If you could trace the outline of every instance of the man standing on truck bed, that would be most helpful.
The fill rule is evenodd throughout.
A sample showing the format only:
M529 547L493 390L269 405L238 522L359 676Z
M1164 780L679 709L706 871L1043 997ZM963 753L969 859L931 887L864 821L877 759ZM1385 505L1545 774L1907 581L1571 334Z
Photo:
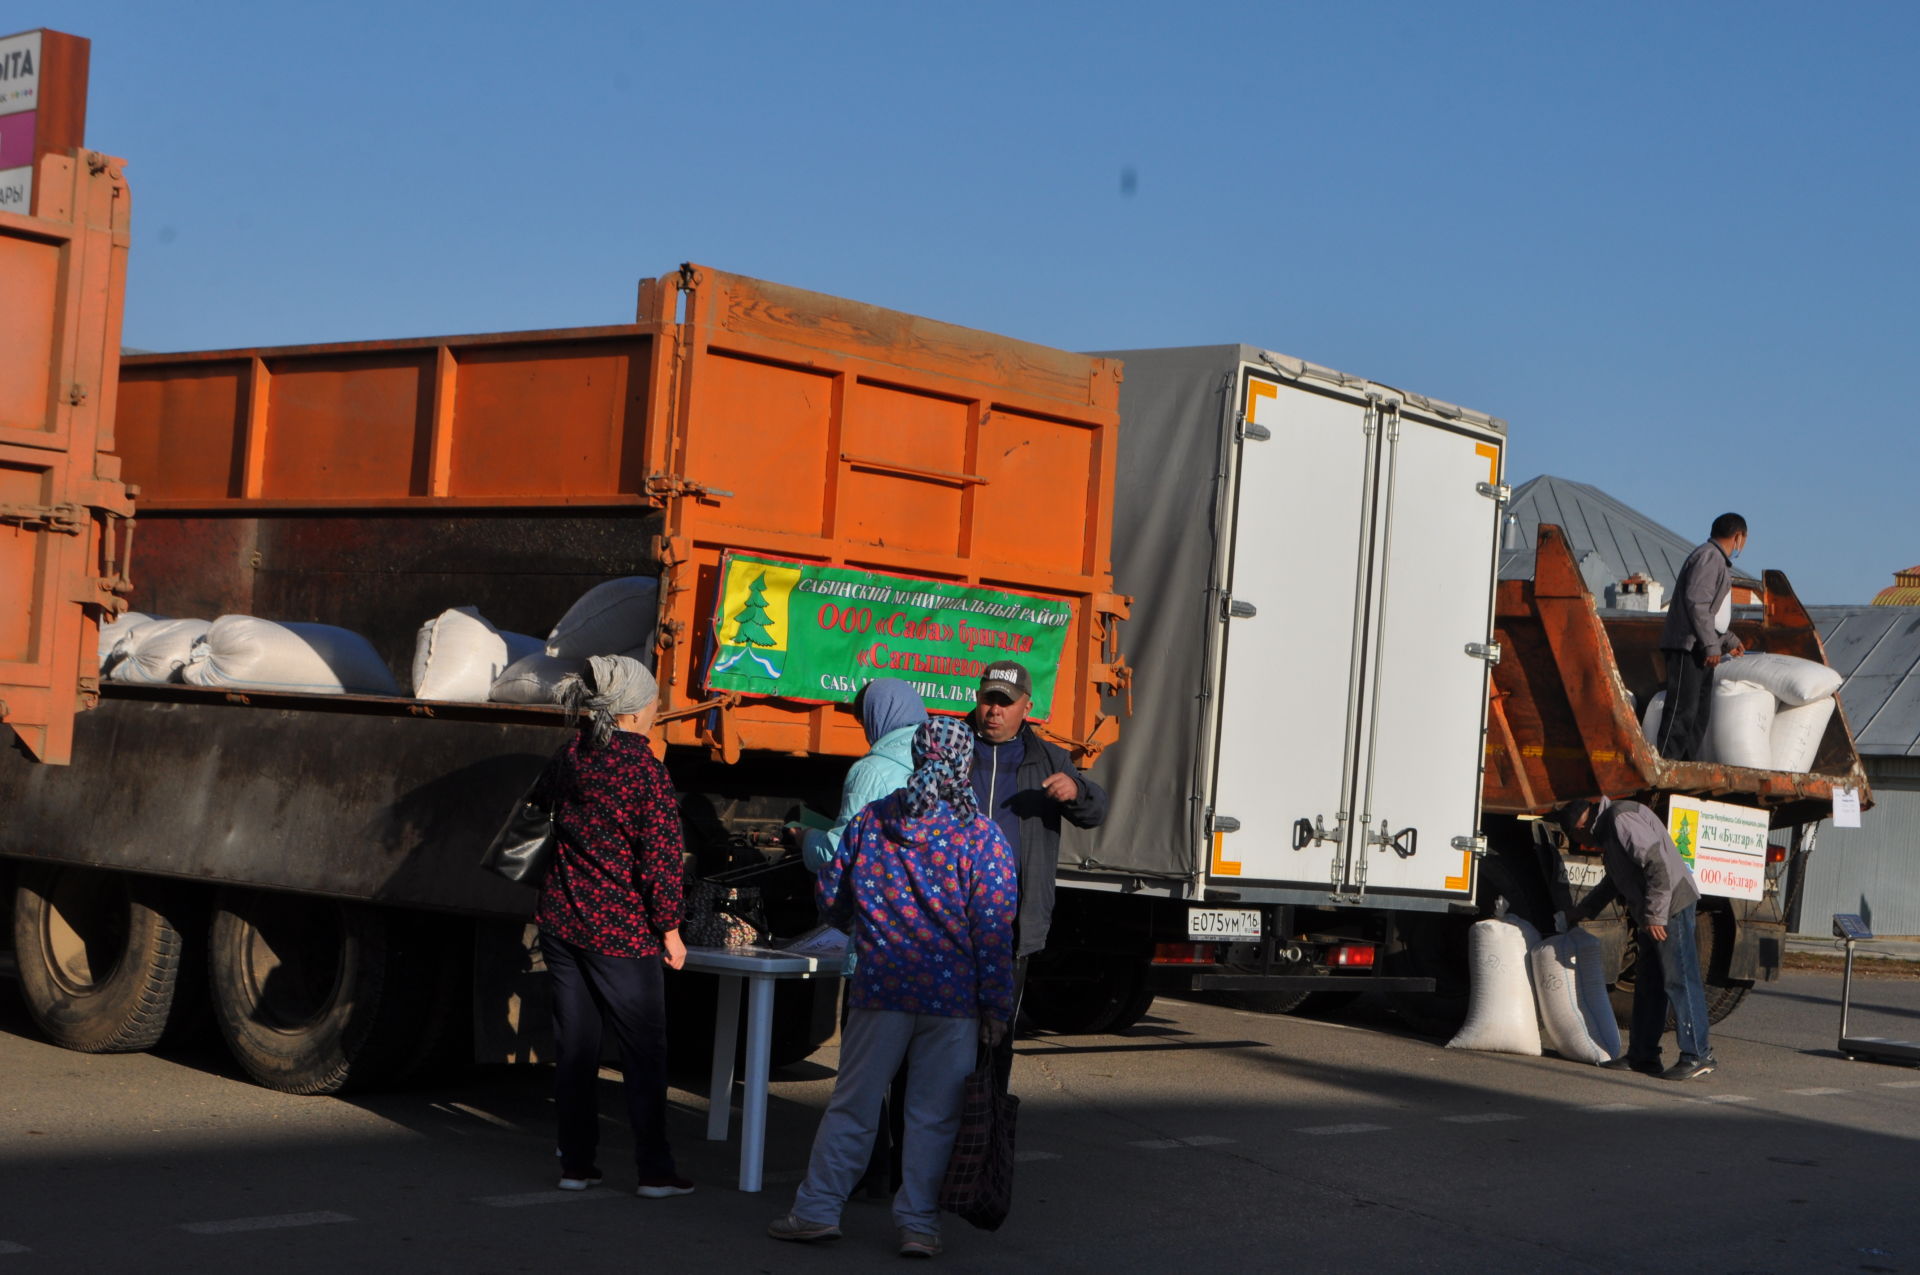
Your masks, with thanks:
M1108 794L1074 767L1063 749L1041 737L1027 721L1033 687L1027 668L1015 661L1003 660L986 665L970 720L976 737L972 785L979 808L997 824L1013 848L1018 868L1019 905L1015 929L1015 1015L1023 992L1028 958L1046 945L1055 896L1055 882L1061 817L1081 828L1099 827L1108 812ZM1013 1029L995 1048L996 1071L1003 1090L1011 1073Z
M1737 657L1745 649L1739 639L1728 633L1731 621L1731 563L1747 542L1747 523L1738 513L1724 513L1713 522L1709 541L1695 548L1686 559L1677 578L1674 597L1668 607L1660 643L1666 666L1666 695L1657 748L1664 757L1675 760L1697 760L1711 711L1714 670L1723 658Z
M1705 1076L1717 1068L1708 1040L1708 1017L1696 942L1696 909L1700 894L1662 819L1642 803L1626 800L1615 802L1603 798L1572 802L1558 813L1559 824L1574 842L1602 849L1607 881L1587 895L1571 914L1573 922L1591 919L1616 898L1623 899L1636 926L1637 959L1627 1053L1602 1066L1684 1080ZM1670 1006L1681 1056L1673 1067L1660 1071L1661 1038Z

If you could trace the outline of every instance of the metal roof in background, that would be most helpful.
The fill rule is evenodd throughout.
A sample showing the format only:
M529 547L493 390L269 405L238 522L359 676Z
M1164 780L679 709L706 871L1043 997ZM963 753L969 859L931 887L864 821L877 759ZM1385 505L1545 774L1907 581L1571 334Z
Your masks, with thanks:
M1920 606L1815 606L1806 608L1820 630L1829 663L1846 678L1838 692L1862 755L1920 756Z
M1501 579L1531 579L1534 573L1534 547L1540 523L1560 525L1587 581L1604 604L1603 583L1613 583L1637 573L1660 582L1670 600L1679 571L1690 551L1705 539L1706 527L1703 523L1700 539L1690 539L1674 532L1594 486L1544 474L1514 488L1508 511L1518 524L1515 548L1502 553L1498 570ZM1737 571L1734 578L1757 588L1759 582Z

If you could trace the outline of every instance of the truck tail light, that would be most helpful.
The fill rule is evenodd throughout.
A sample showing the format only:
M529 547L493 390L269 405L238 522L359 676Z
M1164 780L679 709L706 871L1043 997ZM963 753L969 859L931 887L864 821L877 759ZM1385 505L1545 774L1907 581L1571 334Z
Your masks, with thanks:
M1328 965L1335 967L1352 967L1371 968L1375 963L1375 947L1368 944L1341 944L1330 949L1328 956Z
M1216 964L1215 944L1208 943L1176 942L1156 944L1152 963L1158 965L1195 964Z
M1769 842L1767 856L1767 863L1772 864L1781 864L1786 861L1787 848L1783 845Z

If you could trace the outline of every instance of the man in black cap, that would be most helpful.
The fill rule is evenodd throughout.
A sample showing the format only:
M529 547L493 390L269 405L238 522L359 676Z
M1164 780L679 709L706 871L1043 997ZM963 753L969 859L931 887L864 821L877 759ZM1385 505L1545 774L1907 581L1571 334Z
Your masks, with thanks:
M980 810L995 821L1014 849L1018 868L1020 900L1015 927L1015 992L1016 1018L1029 956L1045 946L1052 916L1061 819L1083 828L1099 827L1108 812L1108 793L1074 767L1063 749L1040 736L1027 721L1033 687L1027 668L1015 661L1002 659L985 667L970 722L976 735L972 784ZM1003 1088L1011 1070L1013 1033L1011 1029L995 1051L996 1065Z
M1661 1075L1668 1080L1688 1080L1711 1074L1717 1067L1708 1039L1708 1014L1696 942L1696 908L1701 893L1660 817L1640 802L1602 798L1572 802L1556 814L1561 827L1575 844L1602 849L1606 880L1573 910L1571 921L1592 919L1611 901L1621 899L1635 923L1638 957L1634 973L1634 993L1627 1052L1603 1067ZM1674 1066L1661 1071L1661 1040L1671 1007L1680 1055Z

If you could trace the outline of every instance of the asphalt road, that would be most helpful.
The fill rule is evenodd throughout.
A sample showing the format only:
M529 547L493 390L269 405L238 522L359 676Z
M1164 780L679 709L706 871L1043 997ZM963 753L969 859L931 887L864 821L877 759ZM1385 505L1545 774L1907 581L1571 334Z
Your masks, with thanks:
M1920 1226L1913 1200L1920 1113L1920 1071L1844 1061L1834 1053L1838 979L1793 974L1759 993L1715 1035L1722 1071L1684 1086L1557 1060L1447 1051L1363 1007L1345 1023L1263 1016L1216 1005L1161 1000L1148 1021L1128 1035L1023 1041L1014 1084L1024 1101L1017 1205L1005 1229L991 1236L950 1221L943 1264L956 1269L1008 1271L1920 1271ZM579 1195L556 1192L545 1075L537 1069L495 1069L433 1091L339 1100L277 1095L242 1081L217 1052L169 1056L68 1054L39 1041L11 983L0 982L0 1273L272 1271L809 1272L898 1265L885 1207L850 1204L843 1241L816 1248L777 1244L760 1232L787 1205L832 1079L833 1046L778 1078L770 1121L768 1190L752 1197L734 1189L737 1146L704 1142L704 1095L673 1092L675 1149L701 1191L665 1202L634 1199L615 1080L604 1087L606 1187ZM1920 1038L1920 982L1878 980L1857 985L1855 1033Z

